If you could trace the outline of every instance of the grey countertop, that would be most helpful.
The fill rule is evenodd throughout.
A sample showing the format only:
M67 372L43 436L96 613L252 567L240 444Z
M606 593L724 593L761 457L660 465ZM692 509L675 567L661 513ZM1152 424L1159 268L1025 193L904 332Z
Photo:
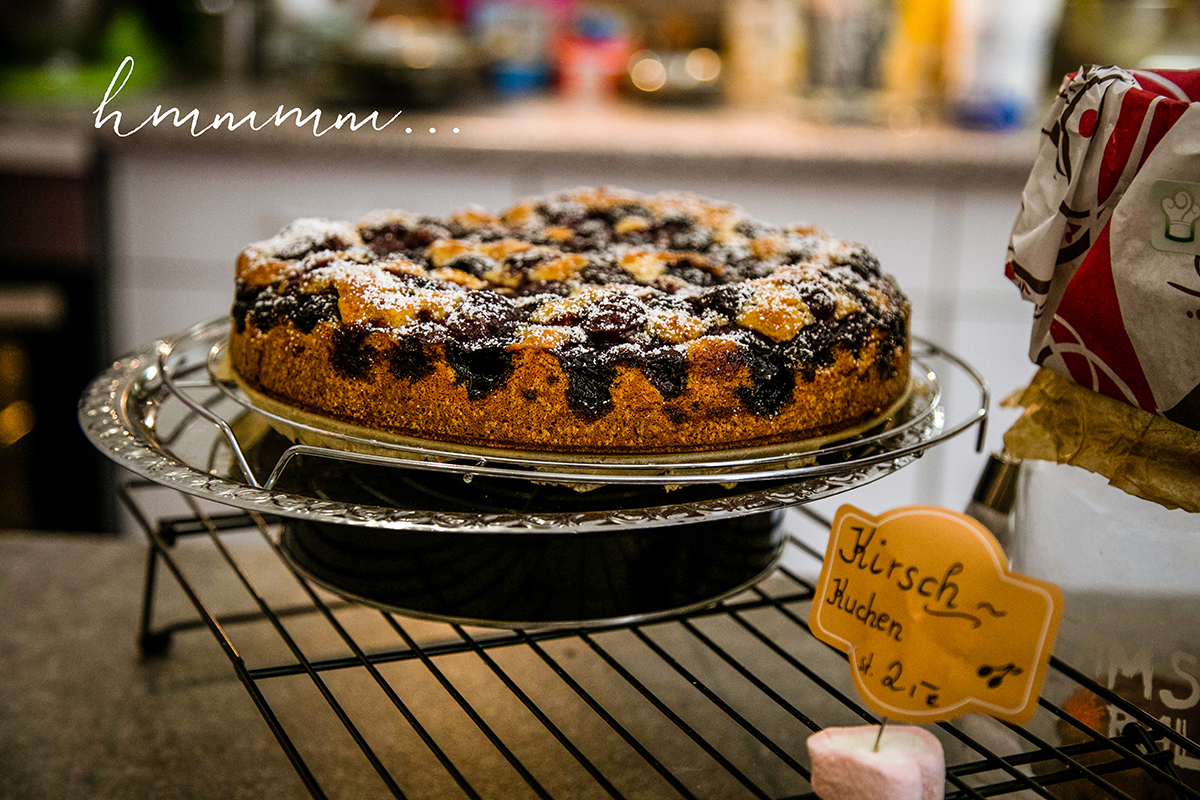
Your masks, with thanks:
M148 659L139 654L137 635L146 546L136 540L72 535L4 533L0 535L0 743L0 798L18 800L57 798L294 798L308 795L212 637L205 632L176 636L169 656ZM177 599L165 612L181 611Z
M165 656L142 656L137 637L147 546L136 538L11 533L0 534L0 752L0 798L18 800L49 798L296 798L309 796L214 637L202 628L175 633ZM390 797L303 674L262 681L273 713L281 718L331 797ZM532 797L530 790L420 664L379 666L404 701L460 765L482 797ZM483 716L504 731L510 746L555 796L603 797L595 783L557 748L536 745L545 732L486 670L471 669L452 656L439 658L440 668ZM417 741L373 685L356 670L332 670L323 678L412 796L443 798L464 796ZM172 553L208 608L223 618L254 610L253 603L205 535L181 538ZM252 533L221 536L260 592L278 610L305 598L263 539ZM573 732L628 797L657 798L667 788L618 741L595 740L586 726ZM250 668L297 663L267 623L227 623L225 630ZM372 610L355 606L338 609L338 617L368 652L395 645L396 636ZM338 655L339 643L316 613L287 618L286 627L305 652ZM159 572L155 626L198 617L166 570ZM609 680L578 649L547 644L584 683ZM538 669L501 649L493 656L536 697ZM449 627L407 618L400 623L426 648L446 640ZM608 706L628 711L626 725L663 725L655 709L606 696ZM580 722L559 705L562 697L544 696L538 702L569 731ZM695 701L684 684L661 695L688 714ZM699 774L688 779L702 796L721 796L727 791ZM806 729L791 722L790 748L803 754ZM812 641L818 659L838 663L822 646ZM806 790L793 776L789 793ZM636 669L639 658L621 656ZM841 724L855 719L840 711Z
M203 628L176 632L165 656L142 656L136 642L147 546L136 538L4 533L0 546L0 798L297 798L309 795L213 636ZM607 796L474 656L438 656L436 669L418 662L380 663L379 671L484 798L534 797L529 787L436 680L442 673L554 797ZM391 796L303 673L255 680L329 796L362 798ZM674 769L699 797L745 797L745 789L709 762L661 713L634 694L575 637L544 643L557 660ZM523 648L499 647L488 652L631 799L675 796L666 784L545 668ZM435 799L464 795L361 669L333 669L320 674L409 796ZM225 629L246 666L284 670L297 662L268 623L233 621L255 605L206 535L181 537L171 553L211 612L226 621ZM654 691L776 795L804 794L808 785L752 741L724 740L733 733L708 718L712 710L687 681L666 682L651 667L659 661L628 632L597 635L605 648L654 687ZM692 668L699 681L720 681L730 702L775 731L776 740L803 761L808 728L763 706L758 692L719 664L699 661L685 638L664 630L654 636ZM261 595L276 609L305 605L305 596L264 539L252 531L220 536ZM396 632L365 606L337 606L337 618L368 653L397 647ZM306 654L332 658L348 652L317 613L286 617L286 629ZM159 570L155 627L198 617L167 571ZM832 670L843 690L852 692L844 662L808 637L786 646L817 669ZM444 624L402 618L398 624L427 651L456 638ZM781 689L827 724L854 724L859 719L840 706L817 711L798 685ZM700 620L699 626L722 638L730 635ZM753 644L745 637L733 652Z
M143 656L136 644L147 546L137 539L3 532L0 545L0 799L59 798L300 798L310 796L214 637L204 628L177 631L165 656ZM525 646L501 645L488 650L495 662L626 797L648 800L677 794L576 693L587 690L698 797L751 797L727 770L734 764L772 797L806 795L808 784L694 688L712 686L745 720L767 732L781 750L806 765L807 725L778 706L780 696L822 726L862 724L863 720L832 697L831 689L854 696L845 660L767 608L742 612L812 675L808 679L763 648L763 643L720 614L695 620L696 628L746 664L777 693L771 701L675 622L642 629L650 638L624 630L547 640L542 645L564 672L553 673ZM464 711L468 704L553 797L589 798L609 796L474 654L446 651L429 662L380 660L378 671L482 798L535 797L532 789ZM273 674L254 681L329 797L392 797L315 689L269 623L237 619L255 605L206 535L180 537L171 555L206 605L219 618L244 664ZM363 670L328 668L320 675L407 797L462 798L461 790ZM236 562L274 609L306 605L303 593L266 541L255 531L220 534ZM354 658L318 613L285 616L286 630L304 653L353 666ZM335 616L366 652L396 652L398 630L366 606L336 605ZM170 575L160 570L155 625L197 619L197 614ZM401 618L394 621L428 653L459 640L445 624ZM729 759L729 767L719 767L664 715L669 707ZM978 727L971 730L997 752L1017 744L1002 726ZM651 705L612 671L617 663L649 686L664 706ZM686 680L646 647L652 640L691 671ZM978 756L940 733L950 764ZM777 574L759 584L769 596L795 588ZM820 562L796 552L784 560L805 574ZM813 547L821 547L821 532L809 523L796 531ZM584 689L568 690L559 678L568 673ZM607 663L588 648L597 644L616 661ZM490 634L482 629L466 629L480 642ZM454 701L442 677L453 683Z
M395 704L401 703L479 794L486 799L537 796L496 745L499 740L552 797L590 798L610 796L517 697L517 686L625 797L648 800L677 794L582 698L588 693L698 797L752 797L730 772L735 766L768 796L806 796L809 786L779 753L806 765L808 725L787 706L821 727L864 723L834 695L855 696L846 662L770 606L690 618L687 628L674 622L541 640L556 666L552 672L526 643L504 634L486 651L501 672L486 668L481 655L459 648L462 633L444 624L382 615L363 605L334 603L331 614L364 652L376 654L375 669L392 694L386 698L261 534L233 529L216 536L180 536L171 558L225 631L270 708L330 797L392 797L293 654L300 651L321 667L321 683L339 703L406 797L445 798L465 796ZM136 643L148 546L141 539L6 532L0 543L0 800L164 798L303 798L309 794L215 638L203 627L176 631L164 656L144 656ZM1000 754L1038 749L992 719L967 715L953 724L968 737ZM169 574L160 569L153 626L198 620L198 614ZM788 526L814 553L790 547L783 563L811 581L826 531L797 515ZM215 543L218 539L259 595L277 612L297 651L290 650L271 624L250 615L256 605ZM977 751L933 727L952 765L979 759ZM797 586L778 572L758 584L765 597L787 597ZM753 684L700 640L703 635L758 677ZM1041 711L1029 729L1054 742L1056 718ZM149 489L174 504L154 505L156 519L171 518L180 498L162 489ZM713 746L708 754L680 731L683 720ZM427 659L406 658L404 636L419 644ZM746 725L767 733L776 749L765 748ZM635 678L658 699L654 705L632 688ZM477 644L497 633L466 628ZM788 602L797 619L807 617L806 603ZM985 773L967 780L974 783L1004 779ZM717 767L710 752L721 752L729 765Z

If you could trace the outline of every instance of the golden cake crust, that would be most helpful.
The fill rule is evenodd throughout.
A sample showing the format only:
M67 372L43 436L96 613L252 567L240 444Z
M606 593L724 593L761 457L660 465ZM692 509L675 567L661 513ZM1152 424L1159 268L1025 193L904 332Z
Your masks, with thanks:
M440 220L379 211L356 224L302 220L273 239L251 246L238 257L238 292L229 351L233 368L250 387L290 405L357 425L439 441L567 452L622 453L716 450L827 435L878 415L904 393L908 380L908 302L865 249L807 228L776 229L750 220L734 208L688 195L640 195L616 189L578 190L524 202L496 217L478 210Z

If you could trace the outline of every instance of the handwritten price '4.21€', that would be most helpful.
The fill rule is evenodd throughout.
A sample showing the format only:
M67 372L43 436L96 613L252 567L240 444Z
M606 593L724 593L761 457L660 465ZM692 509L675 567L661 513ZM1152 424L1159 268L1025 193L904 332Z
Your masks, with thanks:
M922 506L900 507L877 518L847 504L837 512L809 620L815 636L849 654L853 681L869 708L887 719L924 723L947 720L964 713L979 712L1016 723L1026 722L1033 714L1062 614L1062 595L1055 585L1009 572L1002 548L983 526L967 516L941 508Z

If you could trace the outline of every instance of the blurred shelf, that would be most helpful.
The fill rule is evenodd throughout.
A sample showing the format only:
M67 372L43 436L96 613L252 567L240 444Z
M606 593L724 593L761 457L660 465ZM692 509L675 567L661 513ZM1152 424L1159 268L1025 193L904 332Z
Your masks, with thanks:
M748 176L852 175L858 178L919 180L925 182L1020 182L1027 176L1036 152L1038 135L1033 127L1005 133L970 131L942 126L900 132L882 128L822 125L783 113L750 112L724 107L691 108L619 103L601 106L574 106L545 97L506 103L435 111L406 110L381 132L367 124L354 132L347 127L314 137L313 123L297 128L294 114L283 126L211 130L194 137L187 126L175 128L170 118L122 138L113 134L111 121L102 132L94 129L95 108L78 107L53 113L44 109L0 108L0 149L7 157L44 148L39 141L18 146L22 127L36 140L46 131L111 152L148 151L245 154L267 153L319 158L413 157L432 165L575 166L619 161L626 166L655 165L669 158L674 166L703 165L706 170ZM254 110L259 125L278 109L298 107L305 115L321 107L320 130L329 127L341 112L354 111L360 121L374 109L337 107L288 93L226 90L193 93L164 91L114 99L104 111L122 111L121 130L131 131L159 107L179 107L181 116L199 108L199 130L211 124L217 114L232 113L237 120ZM400 109L378 109L380 125Z

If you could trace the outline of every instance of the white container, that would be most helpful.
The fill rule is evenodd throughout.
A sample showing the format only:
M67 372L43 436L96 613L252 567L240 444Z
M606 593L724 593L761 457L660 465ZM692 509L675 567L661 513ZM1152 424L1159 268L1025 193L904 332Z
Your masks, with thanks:
M1078 467L1028 460L1022 464L1008 554L1016 572L1054 582L1064 591L1065 609L1055 654L1161 721L1194 739L1200 737L1200 515L1166 508L1108 485L1107 479ZM1175 766L1183 780L1200 787L1200 760L1176 751ZM1116 735L1130 718L1111 705L1104 716L1106 735ZM1045 691L1054 703L1068 702L1075 686L1065 681L1056 687L1048 679Z

